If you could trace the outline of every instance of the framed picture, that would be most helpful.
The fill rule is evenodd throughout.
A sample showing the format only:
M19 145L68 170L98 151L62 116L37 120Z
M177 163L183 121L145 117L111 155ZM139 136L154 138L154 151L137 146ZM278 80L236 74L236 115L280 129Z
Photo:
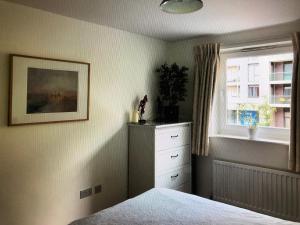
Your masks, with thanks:
M10 75L9 113L8 126L20 125L77 121L89 120L89 90L90 68L90 64L82 62L64 60L12 54L10 57L11 68Z

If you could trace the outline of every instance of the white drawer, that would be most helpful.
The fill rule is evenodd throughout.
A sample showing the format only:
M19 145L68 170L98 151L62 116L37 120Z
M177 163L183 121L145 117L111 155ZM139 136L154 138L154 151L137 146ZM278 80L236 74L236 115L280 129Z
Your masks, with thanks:
M158 151L186 145L189 145L191 141L190 138L190 126L179 126L181 127L177 127L167 128L157 129L155 132L155 145L156 151Z
M187 193L191 193L191 182L187 182L189 183L185 183L181 185L174 188L172 189L179 191Z
M181 167L186 164L190 164L191 153L190 150L190 145L189 145L181 147L170 150L160 151L155 153L155 170L156 174L160 174L173 168Z
M179 186L183 184L191 181L191 165L183 167L180 168L158 176L155 176L155 187L174 188Z

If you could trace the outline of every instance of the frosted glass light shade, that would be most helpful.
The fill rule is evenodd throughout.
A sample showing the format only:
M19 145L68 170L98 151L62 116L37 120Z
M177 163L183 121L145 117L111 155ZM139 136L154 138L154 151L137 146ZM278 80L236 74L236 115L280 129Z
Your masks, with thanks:
M176 14L181 14L190 13L198 10L202 8L203 6L203 2L200 0L164 0L160 5L160 7L164 12Z

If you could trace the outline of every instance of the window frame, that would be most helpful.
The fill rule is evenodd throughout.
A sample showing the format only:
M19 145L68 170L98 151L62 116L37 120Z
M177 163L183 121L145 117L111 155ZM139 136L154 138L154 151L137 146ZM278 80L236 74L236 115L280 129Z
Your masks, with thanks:
M259 63L255 63L257 62L253 63L248 63L248 82L249 86L250 84L254 84L252 85L259 83L259 80L260 79L256 80L257 76L258 78L260 77L260 74L258 73L256 74L258 68L256 67L259 67ZM253 66L253 81L250 80L250 67Z
M227 124L227 103L226 80L226 62L228 58L249 57L260 56L274 54L293 53L292 45L287 46L279 46L275 48L245 52L241 51L227 52L221 52L220 61L220 67L219 72L217 76L216 91L215 96L213 107L212 118L217 118L211 121L211 132L212 134L229 136L227 135L235 136L248 137L248 127L240 125L232 124ZM290 136L290 128L270 127L264 127L260 126L257 131L256 139L260 139L275 140L285 141L289 142Z
M248 98L254 99L256 98L260 98L260 88L259 84L249 84L248 82ZM251 94L250 89L252 88L253 90L256 89L257 89L257 94L256 96L252 95L254 96L250 96L250 92ZM255 93L255 92L256 91L252 91L252 94Z

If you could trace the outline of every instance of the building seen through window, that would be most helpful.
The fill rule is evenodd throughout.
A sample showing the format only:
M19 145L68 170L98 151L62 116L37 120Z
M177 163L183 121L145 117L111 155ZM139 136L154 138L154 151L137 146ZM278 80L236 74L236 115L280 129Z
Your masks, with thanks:
M291 86L293 61L293 53L286 53L284 54L280 54L263 56L232 58L226 60L226 82L227 104L227 124L247 126L251 123L261 126L287 128L289 128L290 122ZM249 118L251 119L249 123Z

